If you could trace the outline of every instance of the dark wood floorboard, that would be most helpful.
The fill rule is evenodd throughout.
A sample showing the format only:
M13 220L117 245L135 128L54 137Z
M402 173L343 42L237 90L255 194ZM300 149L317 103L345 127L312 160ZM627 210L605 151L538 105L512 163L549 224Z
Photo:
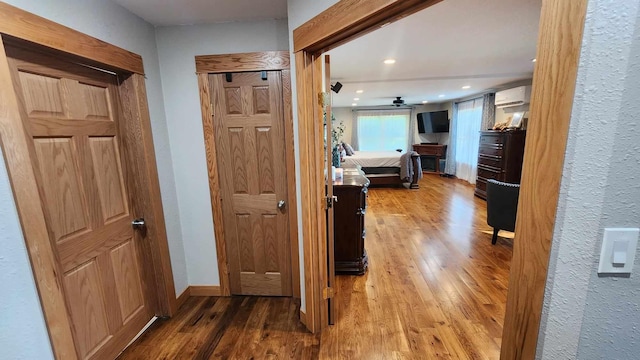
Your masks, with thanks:
M366 217L366 247L369 254L369 271L363 276L337 276L337 323L320 334L309 334L298 320L299 303L289 298L241 297L220 298L191 297L172 319L158 321L121 355L119 359L499 359L499 353L513 240L501 239L493 247L486 223L486 202L473 196L473 187L458 180L425 175L418 190L394 188L372 188L369 192L369 206Z

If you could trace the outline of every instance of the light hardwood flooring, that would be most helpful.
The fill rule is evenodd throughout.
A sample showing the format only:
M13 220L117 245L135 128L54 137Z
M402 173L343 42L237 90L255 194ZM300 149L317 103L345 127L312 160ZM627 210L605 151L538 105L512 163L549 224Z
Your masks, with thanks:
M309 334L297 320L298 304L289 298L267 298L245 297L218 298L194 297L189 299L174 318L157 322L139 339L121 355L121 359L385 359L498 359L506 299L512 240L499 239L495 246L491 246L491 235L481 231L490 229L486 224L486 202L473 196L473 187L458 180L425 175L418 190L394 188L370 188L366 224L367 234L365 246L369 254L369 271L363 276L337 276L337 322L321 334Z

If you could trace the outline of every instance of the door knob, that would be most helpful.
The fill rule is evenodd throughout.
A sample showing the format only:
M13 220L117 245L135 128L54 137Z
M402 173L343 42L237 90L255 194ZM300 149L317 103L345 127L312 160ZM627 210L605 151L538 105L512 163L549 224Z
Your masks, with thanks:
M134 229L142 229L146 227L144 218L136 218L138 219L134 219L131 224Z
M280 200L277 205L277 206L279 210L283 210L285 208L286 204L286 202L284 200Z

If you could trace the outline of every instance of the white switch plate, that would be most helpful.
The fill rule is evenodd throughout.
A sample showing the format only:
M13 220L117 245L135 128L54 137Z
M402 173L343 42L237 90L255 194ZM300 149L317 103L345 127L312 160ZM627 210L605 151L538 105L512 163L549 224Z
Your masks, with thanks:
M630 274L633 267L638 239L640 232L640 228L605 228L600 257L598 273L605 273ZM615 264L618 266L614 266L613 257L614 244L618 243L616 251L624 250L625 254L624 266L619 266L622 264ZM625 249L620 249L620 244L626 244Z

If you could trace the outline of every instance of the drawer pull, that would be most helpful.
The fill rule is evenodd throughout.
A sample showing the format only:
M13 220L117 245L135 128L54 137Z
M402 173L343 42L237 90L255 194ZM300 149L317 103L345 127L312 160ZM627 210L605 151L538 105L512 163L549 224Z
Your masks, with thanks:
M360 208L357 210L357 214L360 215L365 215L366 209L364 208Z

